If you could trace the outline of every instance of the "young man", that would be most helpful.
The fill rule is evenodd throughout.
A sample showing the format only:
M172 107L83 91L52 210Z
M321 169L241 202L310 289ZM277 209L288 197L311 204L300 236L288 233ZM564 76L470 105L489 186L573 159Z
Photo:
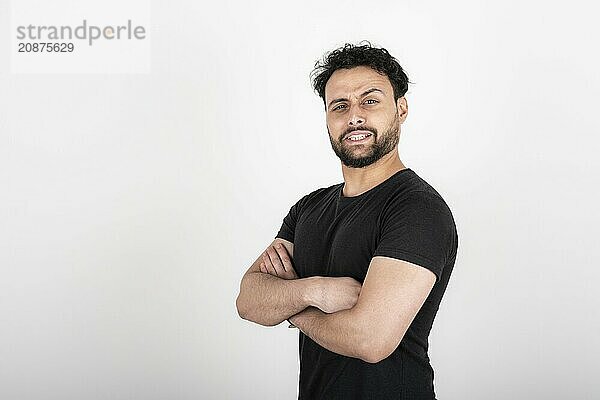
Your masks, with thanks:
M399 159L398 148L400 126L407 117L407 102L404 96L408 86L408 78L396 60L384 48L374 48L368 43L356 46L348 44L327 54L315 67L312 84L324 102L328 134L334 152L340 158L344 182L314 191L304 196L290 208L275 239L243 276L236 304L242 318L270 327L286 320L299 329L300 376L298 399L435 399L433 372L428 355L428 336L455 262L458 244L458 237L452 213L438 192Z

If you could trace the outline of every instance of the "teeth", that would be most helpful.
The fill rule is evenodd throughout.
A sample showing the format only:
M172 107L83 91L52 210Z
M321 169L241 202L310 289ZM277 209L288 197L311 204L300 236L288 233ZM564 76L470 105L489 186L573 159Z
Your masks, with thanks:
M349 137L349 140L355 141L364 139L366 137L371 135L369 134L370 135L361 134L363 135L358 135Z

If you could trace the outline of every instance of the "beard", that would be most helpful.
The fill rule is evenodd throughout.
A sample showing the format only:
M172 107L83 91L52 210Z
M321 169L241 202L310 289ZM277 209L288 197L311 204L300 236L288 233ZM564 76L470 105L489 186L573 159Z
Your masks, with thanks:
M340 137L339 141L334 141L328 129L329 137L332 148L335 153L344 165L351 168L361 168L373 164L394 149L397 145L399 141L399 115L397 109L394 118L380 137L377 129L365 126L360 126L357 128L346 131ZM347 144L345 140L346 135L355 130L363 130L371 132L373 137L373 144L357 145ZM371 146L366 152L364 151L357 155L358 151L354 148L363 148L367 146Z

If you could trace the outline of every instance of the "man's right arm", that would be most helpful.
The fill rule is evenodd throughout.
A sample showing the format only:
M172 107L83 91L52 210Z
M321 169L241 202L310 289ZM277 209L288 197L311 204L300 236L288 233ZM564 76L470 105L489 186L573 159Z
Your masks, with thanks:
M319 307L318 299L321 294L320 277L311 277L299 279L285 279L260 271L260 264L262 260L262 253L244 275L241 281L239 294L236 301L236 307L241 318L266 326L272 326L277 325L291 316L296 314L310 306ZM293 243L280 238L275 238L270 246L280 243L286 248L288 254L293 258Z

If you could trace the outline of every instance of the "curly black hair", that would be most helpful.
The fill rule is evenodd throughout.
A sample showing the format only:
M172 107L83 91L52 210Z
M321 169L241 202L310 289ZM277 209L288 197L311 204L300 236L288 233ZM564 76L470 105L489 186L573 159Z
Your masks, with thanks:
M359 66L366 66L370 67L379 73L388 77L393 88L395 102L407 92L409 82L408 77L396 59L388 53L387 49L374 47L367 40L359 42L356 46L347 42L345 45L325 54L322 59L316 62L313 70L310 75L313 88L323 100L326 108L325 99L325 87L327 82L334 72L339 69L348 69Z

